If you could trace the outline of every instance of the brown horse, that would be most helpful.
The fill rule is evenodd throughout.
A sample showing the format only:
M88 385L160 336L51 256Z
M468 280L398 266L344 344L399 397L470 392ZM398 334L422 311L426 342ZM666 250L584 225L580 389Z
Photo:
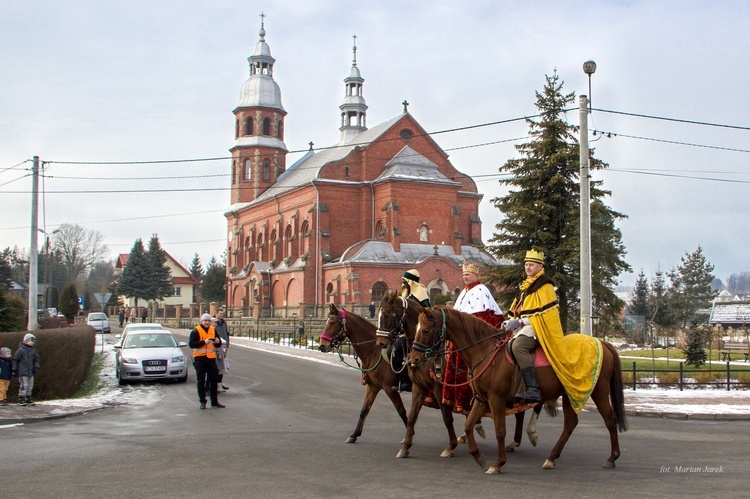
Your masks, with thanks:
M507 460L505 441L506 433L504 411L506 404L513 401L515 389L514 377L515 367L505 355L506 342L499 337L505 335L483 321L471 315L444 308L427 309L419 316L415 342L427 351L439 349L441 343L447 340L453 343L470 369L474 391L477 397L465 425L470 452L480 466L484 466L484 458L478 448L473 433L473 427L484 411L483 402L488 403L492 412L498 446L498 457L485 473L490 474L498 473ZM613 468L620 454L617 430L625 431L627 427L625 413L621 366L619 356L613 346L603 341L603 359L600 374L591 396L609 431L611 452L603 468ZM564 429L544 464L545 469L553 468L567 441L578 423L578 416L565 393L562 385L551 367L537 367L536 371L543 400L551 400L563 396ZM413 350L409 359L419 366L423 354Z
M355 351L358 366L351 366L361 371L363 383L366 387L365 397L354 432L347 438L346 443L354 443L362 433L365 420L379 392L383 389L396 409L402 421L407 425L407 414L402 400L398 392L391 390L391 386L398 383L398 376L382 358L382 349L375 346L376 327L367 320L352 313L337 309L334 304L330 304L329 316L320 339L319 351L328 352L339 348L345 339L349 339Z
M385 349L400 335L405 335L410 343L414 341L419 314L426 310L414 301L407 301L393 291L388 291L381 302L378 318L378 344ZM442 401L442 385L434 379L434 360L428 363L422 362L417 369L413 369L414 365L410 363L410 376L418 389L412 391L412 401L407 424L406 435L397 454L398 458L408 457L410 448L413 442L415 424L424 402L424 396L428 393L432 393L435 401L443 408ZM521 444L524 415L523 411L515 413L516 425L513 443L509 444L507 449L510 453ZM536 432L536 421L543 404L537 404L534 408L532 418L527 429L527 433L532 445L536 446L538 439ZM451 457L457 444L466 440L465 433L446 448L441 457ZM546 406L550 415L554 416L557 411L554 407ZM453 428L453 418L452 413L448 407L450 428ZM480 435L484 436L478 424L475 428Z

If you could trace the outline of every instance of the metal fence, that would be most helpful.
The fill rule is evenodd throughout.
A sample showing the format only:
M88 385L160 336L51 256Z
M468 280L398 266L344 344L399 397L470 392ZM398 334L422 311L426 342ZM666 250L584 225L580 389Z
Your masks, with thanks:
M678 388L681 392L685 389L706 388L725 389L729 391L733 389L750 389L750 367L732 365L727 361L725 368L713 370L699 369L686 369L683 363L679 363L679 369L636 369L636 362L632 362L632 369L626 370L623 363L624 383L635 391L639 388Z

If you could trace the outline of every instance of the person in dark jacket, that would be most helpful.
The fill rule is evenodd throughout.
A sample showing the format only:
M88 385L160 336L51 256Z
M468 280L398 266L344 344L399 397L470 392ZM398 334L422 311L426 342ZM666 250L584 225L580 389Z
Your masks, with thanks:
M220 364L224 368L219 370L218 379L220 388L225 391L229 389L228 387L223 384L223 373L228 370L228 365L226 359L230 341L229 336L228 326L224 318L224 314L222 310L218 310L213 323L213 326L218 337L223 341L217 352L217 365Z
M221 342L212 325L211 315L206 313L201 316L200 324L190 332L189 341L189 346L193 351L193 364L196 370L197 388L201 409L206 409L206 388L208 388L212 407L219 408L225 408L218 400L218 372L216 362L216 348L220 348Z
M27 333L24 337L22 342L13 357L12 366L12 370L13 376L18 377L20 386L19 391L19 405L32 405L33 402L31 397L34 385L34 375L40 370L40 361L38 353L34 347L37 339L33 334Z
M11 349L6 347L0 348L0 405L3 406L8 405L7 398L7 390L9 386L12 375L12 366Z

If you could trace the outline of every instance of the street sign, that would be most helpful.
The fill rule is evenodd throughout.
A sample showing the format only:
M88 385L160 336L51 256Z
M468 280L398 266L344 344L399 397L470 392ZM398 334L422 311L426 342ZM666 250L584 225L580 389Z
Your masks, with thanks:
M101 306L103 308L109 300L112 295L112 293L94 293L94 296Z

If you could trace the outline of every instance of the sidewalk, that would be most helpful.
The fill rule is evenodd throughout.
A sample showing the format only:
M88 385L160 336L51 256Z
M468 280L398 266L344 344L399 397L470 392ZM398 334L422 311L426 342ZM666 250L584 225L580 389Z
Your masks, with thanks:
M687 390L683 391L662 389L625 389L626 412L628 416L719 421L726 420L750 420L750 391L742 390L729 391L723 390ZM131 395L131 387L119 387L112 373L114 366L109 367L105 361L103 383L104 387L100 393L87 399L75 399L39 402L32 406L9 405L0 407L0 427L68 417L87 413L118 405L147 405L159 399L158 386L144 384L136 386L138 393ZM232 346L258 350L280 355L286 355L348 368L342 365L337 354L333 353L324 354L316 350L308 350L252 340L240 337L232 337ZM589 401L585 410L596 411L594 404ZM185 331L172 331L179 336L186 335Z

